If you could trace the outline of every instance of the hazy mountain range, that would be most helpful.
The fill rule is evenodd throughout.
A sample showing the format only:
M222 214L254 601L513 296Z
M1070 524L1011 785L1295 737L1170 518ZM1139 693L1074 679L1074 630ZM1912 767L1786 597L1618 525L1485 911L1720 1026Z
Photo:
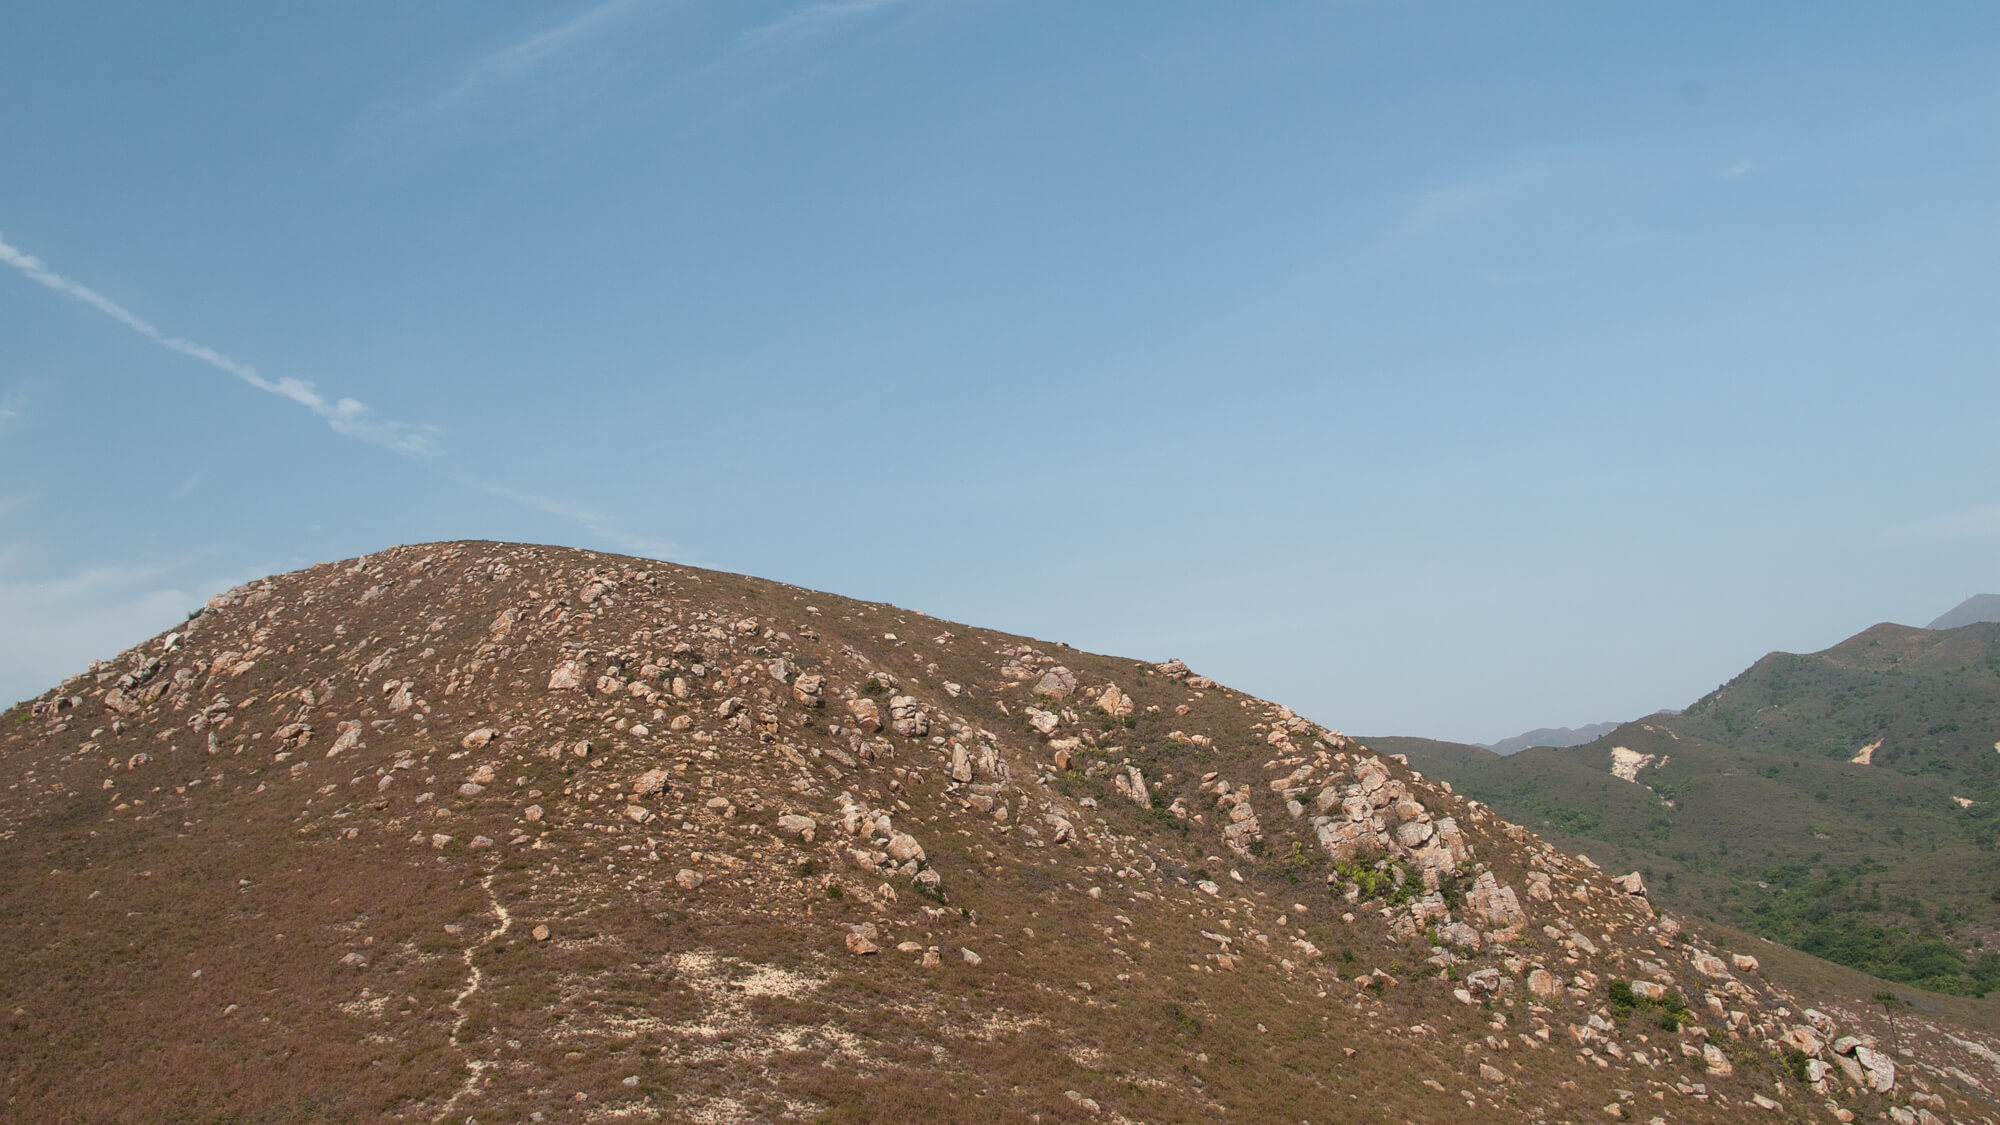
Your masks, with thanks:
M1931 622L1927 627L1932 630L1950 630L1977 623L2000 622L2000 594L1981 594L1973 596Z
M1575 728L1563 727L1539 728L1490 744L1480 744L1497 754L1509 755L1534 746L1566 747L1587 743L1617 728L1619 722L1601 722Z

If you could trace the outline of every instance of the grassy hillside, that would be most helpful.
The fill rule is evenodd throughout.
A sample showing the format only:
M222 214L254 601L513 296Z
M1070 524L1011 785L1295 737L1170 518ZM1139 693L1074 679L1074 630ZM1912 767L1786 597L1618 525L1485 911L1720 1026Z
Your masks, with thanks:
M1817 655L1772 654L1680 715L1651 716L1584 746L1482 758L1455 747L1411 744L1411 764L1609 866L1644 871L1660 900L1870 973L1944 992L1978 995L2000 986L2000 818L2000 625L1978 624L1944 634L1883 624ZM1622 759L1629 781L1612 772Z

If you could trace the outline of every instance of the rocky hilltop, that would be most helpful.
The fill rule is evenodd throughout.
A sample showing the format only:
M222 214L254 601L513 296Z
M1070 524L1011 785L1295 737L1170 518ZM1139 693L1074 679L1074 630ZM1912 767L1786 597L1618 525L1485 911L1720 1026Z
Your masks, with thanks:
M1611 876L1367 746L1184 667L1099 655L765 581L576 550L467 541L404 547L260 581L219 596L187 621L7 712L0 741L11 782L0 805L0 925L10 956L4 1118L22 1121L1237 1121L1992 1120L2000 1053L1991 1037L1909 1012L1889 1023L1861 994L1795 995L1750 954L1656 912L1638 875Z

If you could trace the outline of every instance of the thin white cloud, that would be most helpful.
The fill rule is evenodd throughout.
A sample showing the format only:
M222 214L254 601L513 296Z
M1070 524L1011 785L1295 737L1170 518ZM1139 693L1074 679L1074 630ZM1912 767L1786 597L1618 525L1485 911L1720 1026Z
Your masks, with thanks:
M1750 174L1758 169L1758 165L1754 161L1744 160L1736 163L1720 171L1720 177L1725 180L1733 180L1741 178Z
M436 114L467 104L489 90L515 83L614 29L623 18L645 6L649 0L605 0L560 24L540 31L480 58L464 71L456 82L425 105L423 113Z
M1961 539L2000 536L2000 504L1970 508L1917 521L1893 529L1892 534L1902 537L1925 539Z
M915 0L819 0L793 9L774 21L749 30L740 37L739 48L752 50L765 50L791 48L832 32L849 22L910 4Z
M240 583L252 575L215 578L182 586L166 580L169 567L151 565L91 567L69 574L30 580L0 577L0 621L6 621L9 643L0 647L0 702L31 698L87 666L89 660L109 658L139 639L171 627L211 594ZM9 564L18 551L0 552L0 565Z
M1549 166L1538 162L1518 162L1488 170L1459 182L1419 193L1409 203L1401 230L1409 234L1425 234L1455 223L1494 211L1526 189L1547 178Z
M331 398L321 393L311 382L289 377L268 380L253 368L204 345L167 334L100 293L49 269L43 262L0 239L0 260L39 284L89 306L165 348L197 360L265 392L283 397L309 409L342 436L379 445L406 456L425 457L438 455L440 428L427 424L410 424L379 417L365 404L348 397Z

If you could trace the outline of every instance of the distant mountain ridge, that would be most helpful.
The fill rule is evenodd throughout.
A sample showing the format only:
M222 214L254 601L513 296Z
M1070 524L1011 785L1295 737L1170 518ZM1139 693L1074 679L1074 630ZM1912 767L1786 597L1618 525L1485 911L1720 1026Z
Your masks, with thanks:
M1510 755L1535 746L1545 746L1563 748L1589 743L1617 729L1621 724L1615 721L1590 724L1577 728L1560 727L1554 728L1538 728L1485 746L1501 756Z
M1956 607L1931 622L1926 628L1930 630L1950 630L1973 624L2000 622L2000 594L1978 594L1967 599Z

